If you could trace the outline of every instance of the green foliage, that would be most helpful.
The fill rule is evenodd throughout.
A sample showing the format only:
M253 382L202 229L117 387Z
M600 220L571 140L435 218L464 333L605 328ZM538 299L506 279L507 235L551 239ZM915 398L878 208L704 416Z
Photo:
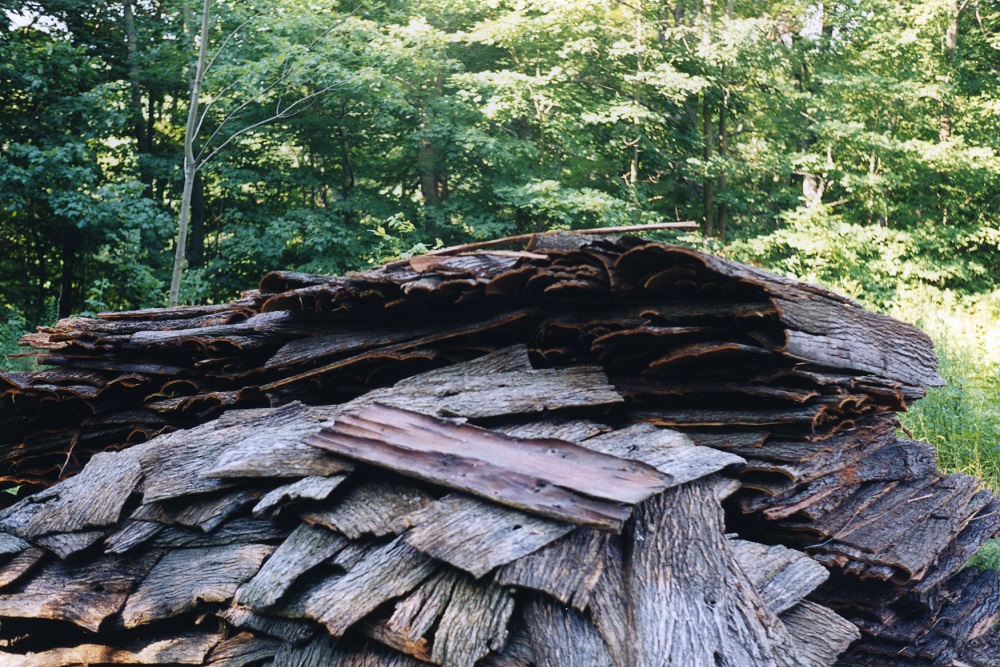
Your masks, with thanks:
M33 359L12 357L9 355L17 355L25 350L18 347L18 342L22 335L29 332L28 323L24 317L10 306L6 305L0 312L0 370L7 371L27 371L36 369Z

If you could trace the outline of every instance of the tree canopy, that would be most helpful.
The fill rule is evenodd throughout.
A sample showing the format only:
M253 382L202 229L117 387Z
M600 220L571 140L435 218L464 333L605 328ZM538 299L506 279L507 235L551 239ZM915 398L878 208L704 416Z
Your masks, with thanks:
M336 273L421 249L535 230L697 220L699 231L678 239L804 278L826 282L876 304L889 302L900 285L926 284L968 293L996 289L1000 268L1000 7L977 0L847 0L840 2L721 0L422 0L354 2L213 0L208 46L212 55L198 99L205 115L194 142L209 155L193 184L183 302L218 302L252 286L270 268ZM165 305L184 178L183 142L203 3L192 0L0 0L0 320L34 325L74 313Z

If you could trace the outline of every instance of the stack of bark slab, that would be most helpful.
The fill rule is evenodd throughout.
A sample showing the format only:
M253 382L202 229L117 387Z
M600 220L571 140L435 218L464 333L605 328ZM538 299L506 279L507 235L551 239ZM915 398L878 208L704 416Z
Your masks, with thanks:
M744 459L735 475L739 488L726 502L728 530L747 540L802 549L833 574L811 597L860 626L864 637L852 646L849 660L869 664L989 664L994 623L1000 614L1000 581L995 573L960 569L981 544L1000 530L1000 503L971 477L940 474L928 445L896 437L894 414L939 381L929 340L920 332L824 290L693 251L634 239L591 241L581 237L540 236L529 246L480 253L470 248L419 257L342 278L276 273L265 277L260 290L226 306L105 314L96 319L66 320L27 339L55 369L36 374L0 376L0 471L8 481L43 485L81 465L96 453L151 439L124 452L143 451L157 442L161 468L191 465L190 476L214 470L214 480L264 477L295 463L301 451L333 450L338 458L426 484L434 503L450 502L441 487L478 495L470 489L442 484L450 464L417 456L405 467L402 443L371 438L363 419L395 423L393 415L363 413L353 432L319 431L319 419L301 419L296 448L273 447L268 435L250 437L261 466L250 476L244 462L200 460L186 445L216 427L200 426L224 413L221 424L244 409L307 403L311 410L375 409L385 396L408 396L398 408L440 418L465 417L482 427L531 441L554 438L587 448L609 434L630 434L632 449L601 452L646 463L668 477L651 434L681 434L702 450ZM582 505L548 493L558 482L534 487L522 480L477 496L507 507L619 540L638 540L648 507L673 492L665 488L647 498L615 499L620 508L591 507L592 487ZM131 503L146 508L151 476L148 462L140 467L143 480L112 521L37 534L12 523L7 532L71 562L131 544L127 538L177 521L173 516L127 514ZM467 374L467 381L456 386L445 369L514 344L526 344L533 372L583 373L594 364L607 376L617 400L573 405L574 390L539 377L529 406L504 384L508 376ZM616 647L590 592L576 613L594 625L616 665L648 664ZM421 525L395 526L378 538L396 536L425 555L459 568L481 583L489 576L408 541ZM624 627L630 633L657 614L635 594ZM160 498L185 517L208 490ZM393 645L378 618L366 616L359 634ZM521 569L541 577L552 563L537 548ZM430 524L444 528L463 508L445 503ZM680 528L662 562L693 547ZM761 547L741 542L728 549L752 562ZM554 515L551 506L587 508L588 518ZM524 582L500 577L509 562L493 573L495 585L519 587ZM767 645L778 665L787 642L779 637ZM544 498L549 508L518 506L518 497ZM603 550L580 537L573 556ZM614 562L637 568L630 544ZM489 407L486 413L467 413L469 400ZM522 619L544 618L530 603ZM583 395L599 385L580 380ZM400 592L379 601L376 615ZM260 498L235 503L243 510Z
M720 471L743 462L738 456L695 445L679 433L641 424L618 429L573 415L580 410L603 417L623 401L598 367L534 370L522 345L477 360L440 369L332 408L301 405L238 411L194 429L163 435L123 451L97 454L80 474L7 509L0 519L3 549L11 557L0 573L0 632L5 640L0 662L7 667L60 667L83 663L300 666L588 667L675 665L829 666L859 633L851 623L803 597L828 577L826 569L798 551L726 537L720 501L739 485Z

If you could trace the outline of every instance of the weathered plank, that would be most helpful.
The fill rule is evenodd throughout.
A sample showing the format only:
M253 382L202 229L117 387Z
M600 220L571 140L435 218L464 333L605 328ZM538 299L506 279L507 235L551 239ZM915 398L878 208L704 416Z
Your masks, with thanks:
M322 634L303 646L284 645L277 653L270 667L331 667L342 664L341 652L337 648L337 640L331 636Z
M339 637L349 628L384 602L407 593L430 575L435 567L432 560L398 538L387 545L375 548L341 577L330 579L310 592L306 599L305 610L307 615L325 625L331 634Z
M241 605L252 607L267 607L274 604L303 573L336 555L349 543L344 536L322 527L315 527L308 524L300 524L271 556L259 571L237 593L236 602Z
M352 541L365 534L380 537L394 532L394 527L401 517L427 506L433 501L433 497L417 487L401 482L390 482L367 479L351 489L331 509L316 509L301 514L301 518L308 523L322 525L342 533Z
M102 531L80 531L82 532L52 534L33 538L35 543L53 552L62 559L66 559L72 555L84 550L96 543L107 535Z
M288 443L286 446L249 453L243 452L233 455L220 457L218 465L203 474L204 477L225 479L240 478L278 478L282 477L297 478L314 476L325 477L352 471L354 467L350 462L333 456L329 453L301 443Z
M245 667L252 664L258 664L275 656L282 646L282 642L271 639L258 637L248 632L243 632L219 643L210 653L205 664L214 667Z
M448 603L435 632L432 647L432 661L445 667L471 667L491 651L498 651L503 648L507 635L507 626L514 609L514 599L509 590L490 582L478 582L463 574L457 579Z
M316 635L317 630L311 622L296 619L273 616L257 612L244 607L234 606L216 612L217 616L225 620L235 627L270 636L295 645L299 645Z
M28 548L14 556L13 558L0 567L0 588L4 588L16 582L38 564L46 554L45 549L35 548Z
M616 667L611 655L595 626L578 611L563 607L546 597L535 597L526 602L525 617L536 664L540 667ZM684 662L676 664L694 665L707 663ZM662 661L661 665L674 664Z
M625 566L620 536L611 536L605 546L602 573L591 595L589 610L593 622L612 656L615 667L631 667L628 606L625 576Z
M667 486L667 479L650 467L593 452L563 441L533 441L519 440L466 425L451 424L415 413L382 406L373 406L356 415L346 415L317 435L306 439L307 443L360 461L385 467L400 473L466 492L547 517L618 530L630 513L629 503L634 503Z
M803 601L781 614L780 618L787 629L802 661L802 667L825 667L834 663L852 642L860 638L861 634L857 627L831 610L809 601Z
M113 554L123 554L151 539L165 528L162 524L154 521L128 519L115 533L109 535L105 541L105 552Z
M35 537L48 534L80 532L90 528L102 528L116 523L126 502L136 487L142 475L142 471L136 458L130 451L108 453L104 452L96 454L81 473L46 490L23 500L0 515L0 527L20 537Z
M129 594L150 571L161 556L162 552L149 552L136 557L107 557L79 566L60 561L49 562L29 579L9 593L0 594L0 617L51 619L69 622L96 633L104 619L118 612Z
M173 549L180 548L207 547L254 543L255 544L276 543L286 538L290 531L282 525L269 520L262 520L250 518L237 518L229 521L209 533L180 527L169 527L154 536L150 544L155 548Z
M128 629L177 615L196 608L203 603L225 602L231 599L239 586L257 573L263 562L274 550L271 546L250 544L202 548L179 549L168 553L156 565L135 592L129 596L122 613L122 623Z
M304 500L325 500L347 478L346 474L329 477L307 477L298 481L277 488L267 493L254 507L252 511L255 517L259 517L277 512L286 504Z
M694 445L688 437L681 433L647 424L635 424L625 428L580 441L580 446L618 458L640 461L669 476L671 486L682 484L709 475L731 465L735 466L744 463L744 459L733 454L708 447Z
M573 524L557 522L481 501L464 495L451 494L406 517L405 522L414 528L404 535L406 543L417 549L466 571L479 578L496 567L506 564L532 553L571 531Z
M591 593L602 575L604 566L609 534L591 529L579 528L564 537L512 563L502 566L494 576L499 584L529 588L547 593L566 605L572 606L582 611L587 608Z
M796 605L829 577L829 572L821 565L810 558L805 554L780 545L767 546L759 543L731 538L730 543L737 561L766 606L773 614L780 614Z
M214 491L232 486L234 481L211 476L212 471L234 461L245 460L257 452L299 446L304 436L315 431L319 423L336 413L335 409L311 408L295 402L278 408L231 411L216 421L188 430L160 436L136 448L145 478L144 499L147 503L181 496Z
M529 636L523 624L518 624L509 634L508 642L501 652L491 654L480 662L480 667L531 667L536 664Z
M634 504L665 488L663 477L649 466L639 465L562 440L548 439L519 439L469 425L445 421L410 411L376 404L359 412L345 414L325 431L365 439L376 439L399 448L416 452L437 453L475 459L489 458L489 462L507 471L536 477L549 483L602 499Z
M393 614L386 623L386 627L412 644L424 641L431 629L435 626L447 607L456 584L461 574L458 570L447 569L428 578L403 599L396 604ZM430 659L430 653L427 649L425 659Z
M73 667L92 664L111 665L202 665L210 651L217 646L222 638L220 634L200 633L157 640L140 647L129 648L94 644L86 644L21 655L10 653L0 652L0 663L7 667ZM227 663L225 667L239 667L233 663Z
M14 535L0 531L0 556L9 555L15 555L31 547L30 543Z
M637 667L651 667L665 664L774 666L788 664L784 651L792 642L778 619L768 611L739 566L723 533L723 515L716 498L715 480L703 479L667 491L652 498L637 509L631 543L631 558L625 571L631 656L628 664Z

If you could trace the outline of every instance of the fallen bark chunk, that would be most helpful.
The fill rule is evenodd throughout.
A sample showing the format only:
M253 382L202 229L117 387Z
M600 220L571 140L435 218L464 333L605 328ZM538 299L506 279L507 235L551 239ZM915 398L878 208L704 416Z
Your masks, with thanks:
M417 487L400 482L366 481L353 488L331 508L312 510L302 514L302 519L309 523L322 525L342 533L352 541L364 535L379 537L392 533L400 518L425 507L433 501L433 497Z
M526 606L525 617L535 660L539 667L564 667L570 665L577 667L616 667L608 649L594 625L579 612L559 605L547 598L539 597L529 601ZM694 661L683 664L699 664ZM667 662L662 662L658 664L674 664Z
M220 642L211 652L207 659L206 665L213 667L244 667L248 665L261 662L275 656L282 646L282 642L265 638L258 637L248 632L244 632Z
M125 628L132 628L177 615L197 608L200 604L229 601L240 585L256 574L264 560L275 550L270 546L250 544L218 547L181 549L168 553L157 564L134 593L129 596L122 613L122 620Z
M534 589L547 593L566 605L570 605L581 611L587 608L592 591L602 577L609 535L592 529L579 528L564 537L499 569L496 574L496 581L503 585L511 585Z
M384 602L407 593L430 575L435 567L431 559L397 538L392 543L374 549L342 576L329 579L311 591L306 597L305 610L307 615L325 625L331 634L339 637L349 628Z
M6 667L74 667L81 664L124 665L202 665L210 651L219 644L222 636L217 634L196 634L154 641L140 648L131 649L105 645L87 644L22 655L0 652L0 662ZM225 667L238 667L235 663L229 662Z
M67 621L96 633L102 622L119 611L126 599L139 582L145 578L161 556L163 552L150 552L136 557L106 557L89 564L76 566L60 561L49 562L30 579L11 592L0 594L0 617L35 618Z
M80 474L22 501L3 513L0 527L22 537L35 537L48 534L78 532L91 528L102 528L117 522L124 506L142 476L142 471L136 458L131 452L101 453L95 455L84 471Z
M253 515L257 517L276 512L285 504L303 500L325 500L347 478L343 474L332 477L309 477L273 490L264 496L253 509Z
M802 667L823 667L833 664L852 642L860 638L861 634L857 627L827 608L808 601L803 601L781 614L780 618L787 629L802 661Z
M639 501L669 485L669 478L643 464L597 453L564 441L518 440L481 429L439 421L416 413L382 406L373 406L357 414L344 415L319 435L306 439L308 443L349 457L545 516L580 524L619 529L630 512L628 505Z
M273 605L303 573L336 555L348 544L348 540L341 535L322 527L316 527L301 523L278 548L257 573L239 591L235 599L238 604L253 607L267 607Z
M479 578L496 567L512 562L537 550L571 531L572 524L557 522L484 502L458 494L451 494L408 516L405 521L414 528L404 535L406 543L421 551L466 571Z
M465 575L458 578L434 635L432 661L445 667L472 667L481 658L490 652L502 649L507 636L507 626L514 609L514 600L509 590L490 582L480 583Z
M625 570L631 655L629 664L635 667L649 667L667 664L704 664L778 666L788 664L779 651L792 643L777 617L767 610L741 569L723 533L722 512L716 501L715 482L705 479L671 489L651 499L638 508L631 546L632 556Z

